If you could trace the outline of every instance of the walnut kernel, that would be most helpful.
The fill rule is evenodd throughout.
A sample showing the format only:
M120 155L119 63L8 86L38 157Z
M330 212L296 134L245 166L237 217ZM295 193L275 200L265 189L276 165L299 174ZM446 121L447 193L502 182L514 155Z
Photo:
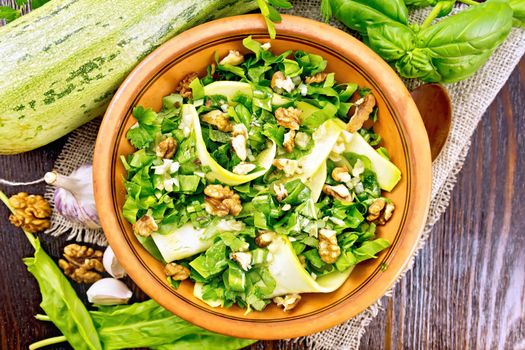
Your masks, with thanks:
M12 224L25 230L32 233L35 233L46 230L50 225L49 217L51 216L52 210L48 202L41 195L30 195L25 192L21 192L15 195L14 195L9 198L9 203L16 213L9 215L9 219Z
M275 297L272 299L275 304L280 307L283 307L283 311L289 311L295 308L298 304L301 299L301 295L295 293L293 294L287 294L289 295Z
M205 209L209 214L222 217L229 214L235 216L236 216L241 212L242 208L239 194L237 194L227 186L217 185L209 185L204 189L205 199Z
M342 166L344 167L337 167L333 169L332 174L331 174L333 179L338 182L342 182L345 183L350 181L351 179L348 169L346 166Z
M232 252L230 255L231 259L235 261L240 265L243 270L248 271L251 267L252 254L249 252Z
M324 229L319 229L319 254L322 261L326 263L331 264L335 263L337 259L341 254L341 250L337 242L336 231Z
M374 222L379 225L383 225L392 217L395 206L392 202L387 202L381 214Z
M260 247L264 248L270 245L275 237L275 233L271 231L261 230L255 239L255 244Z
M227 113L225 113L219 110L212 110L202 116L202 121L214 126L219 130L223 132L230 132L233 130L233 126Z
M335 199L347 202L351 202L352 200L352 196L349 190L345 185L341 184L334 186L324 184L323 188L323 192L328 195L332 196Z
M272 89L278 88L277 87L277 82L280 80L285 80L285 76L284 75L281 71L276 71L272 76L271 83L270 85Z
M319 83L324 82L328 74L323 72L319 72L321 73L317 73L312 76L309 76L305 78L305 83L308 84L315 83Z
M368 213L367 220L369 221L373 221L377 219L378 219L381 214L381 211L385 208L386 202L383 198L376 198L369 207L368 209Z
M292 130L298 130L300 126L301 122L300 116L302 111L293 107L284 108L280 106L275 112L275 116L279 125Z
M190 270L186 267L173 262L171 263L166 264L164 269L166 276L170 277L174 280L179 281L184 280L188 278L190 274Z
M158 144L155 150L157 156L166 159L170 159L174 156L178 146L176 140L172 137L170 136L165 139Z
M175 90L177 92L183 97L186 98L191 98L192 96L192 90L190 86L191 82L195 79L198 78L198 74L194 72L190 72L192 73L187 74L179 83Z
M347 130L352 133L358 131L368 119L374 108L376 104L375 96L371 93L370 93L355 103L355 111L347 125Z
M64 259L59 259L59 265L63 270L66 276L79 283L92 283L97 281L102 278L101 273L104 272L104 267L102 261L103 253L86 246L81 246L77 244L71 244L64 247L64 254L63 252Z
M137 234L144 237L148 237L149 236L154 232L158 230L158 226L153 217L147 214L143 216L133 224L133 231Z

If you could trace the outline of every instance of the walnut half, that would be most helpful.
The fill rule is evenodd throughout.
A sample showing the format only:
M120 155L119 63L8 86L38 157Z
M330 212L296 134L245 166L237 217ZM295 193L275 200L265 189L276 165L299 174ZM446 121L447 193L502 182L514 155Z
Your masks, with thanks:
M133 224L133 232L141 236L146 237L150 236L152 233L158 230L158 226L152 216L146 214L146 215L143 216Z
M341 250L337 242L336 231L324 229L320 229L319 232L319 254L322 261L326 263L331 264L335 263L337 259L341 254Z
M164 269L165 271L166 276L170 277L174 280L179 281L184 280L188 278L190 274L190 270L186 267L172 262L167 264Z
M204 189L205 199L205 209L209 214L221 217L225 216L229 214L236 216L241 212L242 206L239 195L232 190L228 186L216 185L209 185Z
M364 97L355 102L355 111L347 125L347 130L352 133L358 131L368 119L374 108L376 104L376 101L374 96L371 92ZM350 109L353 110L354 108Z
M102 259L103 255L102 251L96 250L89 247L76 244L68 244L64 249L63 255L64 259L60 259L58 263L64 272L64 274L73 280L79 283L93 283L102 278L101 273L104 272L104 267L102 263Z
M392 217L395 206L393 203L389 202L382 198L378 198L369 206L367 220L371 222L375 222L376 224L383 225Z
M219 110L212 110L202 116L202 121L214 126L220 131L225 132L231 132L233 129L233 125L230 121L228 114L223 112Z
M14 195L9 198L9 203L16 213L9 215L9 219L12 224L25 230L32 233L35 233L46 230L50 225L49 217L51 216L52 210L48 202L41 195L30 195L25 192L21 192L15 195Z
M300 116L302 111L293 107L284 108L280 106L275 112L275 116L279 125L292 130L298 130L300 126L301 122Z
M170 159L174 156L178 146L176 140L172 137L170 136L165 139L158 144L155 150L157 156L166 159Z
M324 184L323 188L323 192L328 195L333 197L334 199L339 200L346 202L351 202L352 200L352 196L349 190L345 185L341 184L334 186Z

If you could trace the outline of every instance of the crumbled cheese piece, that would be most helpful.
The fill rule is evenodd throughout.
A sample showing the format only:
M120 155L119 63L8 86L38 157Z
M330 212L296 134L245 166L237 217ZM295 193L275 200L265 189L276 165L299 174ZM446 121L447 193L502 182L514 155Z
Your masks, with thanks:
M352 174L354 177L358 177L364 172L365 168L364 164L359 158L354 165L352 170Z
M189 114L183 114L181 121L179 125L179 129L183 130L183 133L185 137L188 137L190 135L193 125L193 120L191 115Z
M288 203L286 204L282 207L283 212L284 211L287 211L291 209L291 205Z
M229 108L228 104L225 103L225 104L220 105L221 110L225 113L228 111L228 106Z
M295 138L295 144L298 148L303 149L307 148L310 138L310 137L307 133L303 132L297 132Z
M270 49L271 47L271 43L269 42L267 42L261 45L261 49L265 50L266 51Z
M174 187L179 187L179 181L178 177L173 177L175 178L170 178L166 179L162 182L164 189L169 192L172 192ZM161 189L162 191L162 188Z
M216 227L219 232L241 231L245 228L245 224L242 222L233 219L227 220L224 219L220 221L219 222Z
M219 63L221 65L230 65L235 66L239 65L244 62L244 57L239 51L235 50L229 50L229 51L228 55L223 58Z
M249 163L241 162L232 169L232 172L239 175L245 175L251 172L252 171L256 168L256 165L254 164Z
M230 254L230 258L235 261L239 263L239 264L243 270L248 271L251 267L252 254L248 252L234 252Z
M300 93L302 96L306 96L307 94L307 85L306 85L302 83L300 84L299 84L298 88L300 92Z
M290 77L286 77L285 79L276 79L275 84L276 87L279 88L283 89L289 93L295 88L295 85Z
M155 166L152 166L152 169L154 169L154 173L158 175L170 174L174 173L178 171L180 167L180 165L178 162L174 161L171 159L163 159L163 164Z

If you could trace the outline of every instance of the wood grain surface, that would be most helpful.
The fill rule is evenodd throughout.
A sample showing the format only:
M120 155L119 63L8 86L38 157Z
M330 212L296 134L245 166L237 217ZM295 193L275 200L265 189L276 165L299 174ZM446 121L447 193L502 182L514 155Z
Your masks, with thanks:
M427 243L416 259L414 267L394 289L392 298L383 298L384 309L370 325L361 342L361 349L525 349L525 206L521 203L525 198L525 117L525 60L524 58L485 115L473 138L471 150L454 191L448 210L434 228ZM11 226L7 219L8 211L0 206L0 349L25 349L32 342L59 334L58 330L48 323L37 321L33 317L39 310L40 296L36 282L25 269L21 259L31 254L32 250L21 231ZM18 181L29 181L38 178L51 169L65 141L64 138L41 149L15 156L0 156L0 177ZM65 236L58 239L42 236L44 249L56 259L65 244ZM252 349L306 349L303 343L291 346L281 342L258 342ZM0 188L10 195L22 190L34 193L43 193L43 184L28 187ZM85 286L74 285L78 293L85 300ZM134 289L135 300L141 300L146 296ZM51 349L68 349L67 345L59 345Z

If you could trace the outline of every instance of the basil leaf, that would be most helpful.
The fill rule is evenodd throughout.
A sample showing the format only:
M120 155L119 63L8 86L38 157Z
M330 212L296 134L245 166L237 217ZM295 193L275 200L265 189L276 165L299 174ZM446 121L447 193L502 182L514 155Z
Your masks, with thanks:
M518 27L525 28L525 1L521 0L510 0L509 3L513 11L514 23L513 21L514 26Z
M434 57L461 57L471 55L483 54L488 50L493 50L506 39L512 27L512 19L513 11L506 3L491 1L484 2L486 3L471 7L453 16L449 16L438 23L421 30L418 35L419 43L419 47L425 47Z
M494 51L488 51L477 55L471 55L459 57L437 58L433 60L433 64L439 73L440 81L447 83L452 83L467 78L473 74L489 59L493 52ZM436 80L424 77L423 80L428 81L434 81Z
M397 60L404 56L408 52L415 48L415 37L411 29L407 26L393 22L383 24L370 26L367 31L368 35L368 42L370 47L384 59L388 61Z
M70 344L76 349L102 350L102 346L94 324L87 310L62 272L50 257L46 253L42 248L39 239L33 239L32 242L34 244L35 252L33 257L23 259L29 272L37 279L42 296L42 301L40 305L47 315L67 339Z
M409 78L422 78L422 79L439 81L441 77L433 65L429 52L425 49L416 48L405 55L395 63L395 67L402 76Z
M392 0L388 1L380 0L332 0L331 3L332 12L336 18L350 28L366 35L368 27L374 24L382 24L392 22L397 22L404 24L408 24L408 11L403 0Z

